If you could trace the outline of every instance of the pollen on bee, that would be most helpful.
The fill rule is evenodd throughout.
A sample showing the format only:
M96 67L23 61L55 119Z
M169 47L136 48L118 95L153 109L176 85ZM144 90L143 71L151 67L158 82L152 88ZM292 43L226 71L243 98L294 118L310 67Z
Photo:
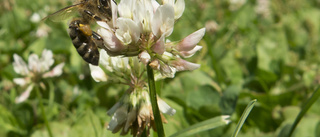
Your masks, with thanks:
M81 32L82 31L83 34L87 36L91 36L92 35L92 31L90 27L90 25L84 24L79 24L79 28Z

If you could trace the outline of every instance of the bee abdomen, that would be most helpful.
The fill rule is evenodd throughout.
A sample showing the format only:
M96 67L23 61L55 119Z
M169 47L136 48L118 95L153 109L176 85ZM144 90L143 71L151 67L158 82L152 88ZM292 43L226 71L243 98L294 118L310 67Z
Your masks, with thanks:
M95 47L93 42L92 41L88 43L82 43L77 49L78 52L86 62L88 62L94 65L98 65L99 59L99 52L97 48Z
M71 22L69 26L69 35L72 40L72 42L77 51L82 58L87 62L93 65L98 65L99 59L99 53L98 49L96 45L92 39L92 33L91 36L86 35L91 33L83 32L81 31L80 26L81 21L79 20L75 20ZM90 30L84 29L87 31L92 31Z

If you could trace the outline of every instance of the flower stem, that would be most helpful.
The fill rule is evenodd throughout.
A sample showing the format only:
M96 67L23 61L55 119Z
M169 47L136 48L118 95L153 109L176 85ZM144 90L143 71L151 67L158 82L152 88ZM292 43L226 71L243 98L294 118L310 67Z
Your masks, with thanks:
M44 119L44 121L48 131L49 137L53 137L51 129L47 120L43 105L42 99L39 88L40 87L36 86L36 93L38 98L41 111L42 115L42 116Z
M159 108L158 109L157 97L155 85L154 75L153 70L148 63L147 68L148 79L149 89L149 93L152 106L153 113L155 122L158 135L158 137L163 137L165 136L161 118Z

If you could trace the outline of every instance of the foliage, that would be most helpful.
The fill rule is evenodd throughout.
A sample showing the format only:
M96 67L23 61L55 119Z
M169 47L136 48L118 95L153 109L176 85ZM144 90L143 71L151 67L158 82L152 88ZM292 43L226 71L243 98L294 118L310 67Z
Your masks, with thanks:
M320 4L319 0L278 0L270 1L269 14L263 15L256 12L257 0L246 0L244 4L234 9L231 1L221 0L186 0L186 9L183 15L177 23L170 39L178 40L207 25L205 38L198 44L204 47L199 54L188 60L201 64L201 69L190 72L179 72L174 79L166 79L157 83L157 87L161 97L178 112L173 116L165 116L169 123L164 125L165 133L169 136L194 124L222 115L231 115L232 122L228 125L199 133L193 135L206 137L231 136L247 104L254 99L258 99L241 130L238 136L259 136L268 137L277 136L292 124L300 111L302 106L312 94L320 82ZM62 62L66 63L61 76L56 78L51 78L44 82L45 88L42 93L45 110L54 136L99 136L112 136L111 132L106 130L106 122L111 120L106 113L119 99L127 87L109 84L97 83L91 78L89 68L79 55L73 46L67 32L68 21L56 22L46 21L45 23L34 19L38 15L42 18L49 14L72 3L68 1L22 0L1 0L0 6L0 136L16 137L29 136L36 137L48 136L35 92L32 92L30 98L25 102L16 104L14 99L24 91L13 83L13 79L20 76L14 72L12 64L14 52L26 59L30 53L40 54L44 48L52 50L54 54L55 65ZM319 98L304 116L292 136L320 136L320 115ZM215 21L218 25L217 28L213 27Z

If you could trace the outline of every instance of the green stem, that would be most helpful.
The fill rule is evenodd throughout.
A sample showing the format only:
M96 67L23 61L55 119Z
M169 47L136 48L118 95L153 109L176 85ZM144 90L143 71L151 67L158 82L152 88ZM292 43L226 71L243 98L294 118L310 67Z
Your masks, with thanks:
M44 121L48 131L49 137L53 137L52 132L46 117L45 111L43 105L42 99L39 88L40 87L36 86L36 90L37 94L36 92L38 98L41 111L42 115L42 116L44 119Z
M153 113L155 122L158 135L158 137L163 137L165 136L161 118L159 108L158 109L157 97L155 85L154 75L153 70L148 63L147 68L148 79L149 89L149 93L152 106Z
M288 135L287 133L287 137L291 137L295 129L299 123L300 121L307 112L311 107L318 99L320 96L320 87L317 87L317 88L313 93L312 95L303 106L302 109L296 118L293 124L290 129Z

